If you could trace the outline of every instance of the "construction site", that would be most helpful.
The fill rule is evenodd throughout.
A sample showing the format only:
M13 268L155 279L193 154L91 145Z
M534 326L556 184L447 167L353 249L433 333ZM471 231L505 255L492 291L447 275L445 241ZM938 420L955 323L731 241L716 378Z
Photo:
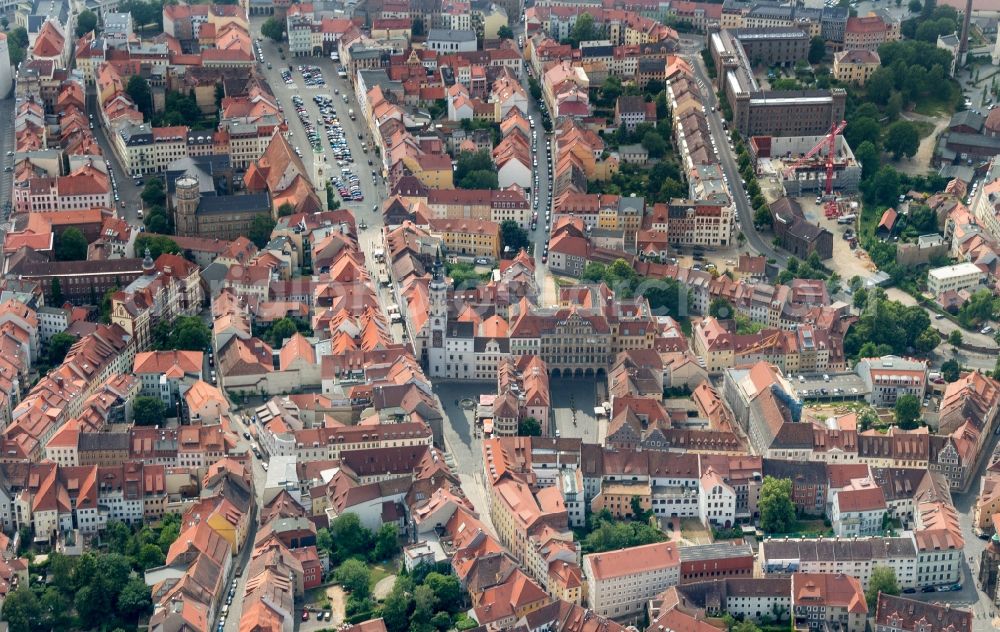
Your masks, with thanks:
M819 136L797 136L789 137L757 136L751 137L749 150L756 162L758 178L776 178L783 188L786 196L793 197L818 196L825 197L831 195L850 196L857 193L861 177L861 167L841 133L846 124L842 123L832 127L828 134Z

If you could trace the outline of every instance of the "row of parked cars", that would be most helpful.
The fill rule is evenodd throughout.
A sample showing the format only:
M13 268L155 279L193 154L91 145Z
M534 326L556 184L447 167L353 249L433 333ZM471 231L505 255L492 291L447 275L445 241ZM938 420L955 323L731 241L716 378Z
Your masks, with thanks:
M324 95L315 95L313 99L320 111L326 131L327 138L338 165L342 167L354 161L343 129L330 96Z
M301 65L297 67L303 77L306 87L323 87L327 85L321 69L317 66Z
M360 185L360 178L348 167L342 167L340 176L335 176L332 181L342 199L346 201L363 201L364 197Z

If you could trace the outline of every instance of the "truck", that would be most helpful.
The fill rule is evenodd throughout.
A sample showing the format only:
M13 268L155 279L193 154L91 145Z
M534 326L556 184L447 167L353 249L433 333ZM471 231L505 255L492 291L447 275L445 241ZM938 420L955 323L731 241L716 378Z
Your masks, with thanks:
M847 214L840 216L837 220L837 224L852 224L857 218L856 214Z
M356 118L353 108L349 109L349 117L352 121L357 119Z

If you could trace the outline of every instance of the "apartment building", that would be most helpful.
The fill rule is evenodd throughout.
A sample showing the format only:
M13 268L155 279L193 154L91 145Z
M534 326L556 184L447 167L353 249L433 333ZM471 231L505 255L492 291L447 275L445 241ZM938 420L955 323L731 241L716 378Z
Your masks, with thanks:
M873 536L881 533L886 510L886 502L882 489L871 480L855 480L845 487L831 492L832 498L830 519L835 533L841 537Z
M618 619L631 617L641 614L647 602L671 586L677 585L680 581L680 548L675 542L663 542L584 556L582 566L587 585L587 597L590 608L600 615Z
M142 387L142 395L160 398L168 410L173 410L192 384L202 379L203 353L187 351L139 352L135 360L133 371L140 380Z
M835 627L850 632L865 632L868 609L860 582L854 577L845 574L797 573L792 575L792 602L793 620L797 626L807 627L811 630L823 630Z
M973 613L966 609L948 604L929 603L903 596L895 596L879 593L873 626L874 632L920 632L926 630L940 630L944 632L973 632Z
M834 54L833 74L835 78L842 82L855 84L863 86L871 76L881 65L881 60L876 51L850 49Z
M865 383L866 389L870 392L869 401L875 407L891 407L901 395L911 395L922 399L925 392L926 384L927 362L890 355L879 358L866 358L859 361L855 370Z
M817 539L769 539L760 543L759 554L761 570L767 576L801 572L813 574L834 574L841 573L857 578L863 589L867 588L873 568L881 566L892 568L901 588L920 588L926 584L919 582L917 543L911 535L888 538L883 537L840 539L823 538Z
M429 219L429 228L432 234L438 235L443 241L449 254L476 257L487 257L498 260L500 253L500 238L499 225L489 220L471 219L433 219Z
M958 264L929 269L927 283L928 291L936 297L948 291L959 291L966 290L974 293L986 279L986 275L981 267L971 262L966 262Z

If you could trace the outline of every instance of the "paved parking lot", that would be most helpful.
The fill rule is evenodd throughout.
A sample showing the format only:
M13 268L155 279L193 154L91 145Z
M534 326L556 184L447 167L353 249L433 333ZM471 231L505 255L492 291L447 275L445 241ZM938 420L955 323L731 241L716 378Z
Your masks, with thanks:
M800 398L814 400L842 401L863 399L869 393L863 381L856 373L841 373L839 374L827 374L830 379L826 380L823 374L815 375L789 375L789 379Z

